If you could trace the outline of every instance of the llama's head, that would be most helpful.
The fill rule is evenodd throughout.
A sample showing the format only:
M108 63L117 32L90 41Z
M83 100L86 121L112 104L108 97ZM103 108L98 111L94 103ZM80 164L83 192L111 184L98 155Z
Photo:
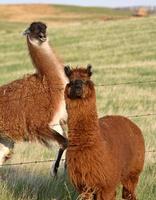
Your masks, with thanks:
M94 85L92 81L90 80L91 74L92 76L92 72L91 70L92 66L90 65L88 65L87 68L78 68L72 69L68 66L67 65L64 69L65 73L69 80L69 82L66 86L65 92L65 96L70 99L74 100L79 99L85 99L90 97L91 96L94 89Z
M42 43L43 42L45 42L47 38L46 31L47 28L46 24L45 24L41 22L34 22L32 23L31 23L29 27L25 30L23 34L26 35L32 40L34 39Z

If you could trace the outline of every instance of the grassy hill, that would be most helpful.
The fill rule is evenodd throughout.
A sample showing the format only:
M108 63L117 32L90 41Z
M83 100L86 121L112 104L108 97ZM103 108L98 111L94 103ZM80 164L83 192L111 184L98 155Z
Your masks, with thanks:
M133 81L144 81L155 80L156 68L156 17L140 18L128 18L129 14L124 17L119 16L118 20L102 20L99 16L103 16L103 9L91 8L90 9L77 7L49 6L63 14L61 15L55 15L56 23L53 17L45 18L39 14L32 18L25 18L17 14L18 20L13 17L9 18L7 12L1 12L0 23L0 84L5 84L28 73L33 73L34 70L30 61L26 45L25 38L21 36L21 32L24 30L31 20L43 19L47 22L49 39L52 45L60 57L64 58L64 63L74 66L80 65L84 66L89 63L93 64L94 72L93 79L96 84L104 83L108 84ZM0 169L0 173L3 177L0 186L1 200L50 200L54 199L69 200L76 200L77 194L69 183L64 172L60 172L58 180L54 180L49 176L50 163L43 163L41 164L34 164L26 166L6 167ZM145 84L118 85L101 87L97 87L97 104L99 116L110 114L119 114L127 116L150 113L156 113L156 83L149 83ZM156 153L146 152L146 157L145 166L138 186L137 195L139 200L155 200L156 192ZM25 144L21 143L16 145L14 157L10 162L22 162L30 160L39 160L53 158L57 151L55 147L51 150L44 147L38 144ZM155 132L156 128L156 116L131 118L142 129L145 140L146 151L156 149L156 136ZM90 18L85 17L88 20L82 20L84 15L89 12ZM110 10L104 9L105 11L109 11L107 16L114 16L116 19L114 12L112 15ZM80 16L77 22L72 16ZM72 21L66 20L66 13ZM117 200L119 200L120 189L119 188ZM92 15L98 16L97 19Z
M33 20L43 20L47 22L53 23L53 24L66 22L67 23L76 22L84 20L84 21L93 20L109 20L114 19L127 18L131 16L131 12L129 11L115 10L109 8L89 7L72 6L52 5L35 4L29 5L24 5L20 4L22 5L0 5L0 20L7 20L17 22L30 22Z

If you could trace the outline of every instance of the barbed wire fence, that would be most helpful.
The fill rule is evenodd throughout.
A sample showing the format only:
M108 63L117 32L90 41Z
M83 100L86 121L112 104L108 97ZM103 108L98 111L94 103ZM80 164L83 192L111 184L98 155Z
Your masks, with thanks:
M144 81L131 81L127 82L113 83L107 83L95 84L95 87L99 87L116 86L126 85L141 84L155 84L156 82L156 80L148 80ZM15 166L27 165L34 164L39 164L43 163L56 162L56 160L54 159L48 159L46 160L38 160L22 162L15 163L11 163L3 164L2 167ZM4 101L8 102L13 101L20 101L21 99L22 98L29 98L35 95L40 95L47 92L44 92L46 91L35 93L34 95L33 93L29 95L23 96L18 98L14 98L10 99L6 96L7 89L5 90L4 91L4 95L3 93L4 98L7 98L6 100L1 99L0 102L0 104L4 102ZM156 116L156 114L155 112L153 113L138 114L134 115L127 115L126 117L130 118L134 118L149 117ZM60 91L64 90L64 89L61 84L57 84L57 87L54 88L54 90L60 90ZM152 150L146 150L145 153L156 153L156 150L154 149ZM61 159L61 162L64 162L65 160L66 159ZM57 126L61 124L55 124L52 126ZM3 130L6 131L10 131L8 130Z
M3 164L2 167L17 166L25 165L36 164L47 163L52 162L50 163L55 162L56 162L56 159L49 159L45 160L40 160L28 161L24 162L12 163ZM156 150L148 150L146 151L144 152L146 153L156 153ZM61 159L61 162L64 162L65 160L66 159Z
M22 96L21 97L19 93L19 97L15 98L9 98L6 94L11 91L9 90L8 92L6 87L6 90L4 87L3 93L1 90L1 95L0 104L1 104L6 101L7 102L14 101L18 101L16 100L20 101L23 97L23 99L32 97L32 96L36 95L40 95L46 93L50 92L48 91L44 91L36 93L32 93L28 95ZM128 82L112 83L107 83L95 84L95 87L99 87L116 86L126 85L139 84L155 84L156 82L156 80L148 80L144 81L138 81ZM64 90L64 85L60 84L57 84L53 85L53 90L60 90L60 91ZM2 98L6 98L5 100ZM18 89L21 90L21 88Z
M96 87L111 86L115 86L126 85L139 84L143 84L156 83L156 80L148 80L144 81L131 81L127 82L113 83L109 83L95 84Z

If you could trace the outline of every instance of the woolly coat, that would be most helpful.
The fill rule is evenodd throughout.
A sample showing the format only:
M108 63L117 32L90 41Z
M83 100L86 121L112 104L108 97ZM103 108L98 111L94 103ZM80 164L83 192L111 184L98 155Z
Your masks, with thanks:
M124 183L129 177L138 176L142 170L144 161L144 154L145 150L143 137L141 131L133 122L126 118L121 116L108 116L98 119L96 108L96 101L95 92L93 88L91 97L87 99L79 99L73 100L68 98L66 89L65 93L65 97L68 116L68 126L69 130L68 135L69 145L67 151L67 167L69 176L71 181L80 193L84 193L87 191L94 192L97 196L97 200L110 199L114 199L116 186L120 183Z
M64 94L63 96L64 88L66 83L66 79L63 71L63 67L55 55L53 51L50 47L47 41L40 45L35 44L29 37L27 37L28 49L34 65L37 71L35 74L25 76L24 78L14 81L6 85L0 86L0 133L2 133L10 138L14 141L24 140L25 141L31 141L38 140L44 143L48 143L49 139L56 140L55 135L56 134L52 134L49 128L53 128L53 124L58 124L60 119L64 118L66 114L64 100ZM62 138L60 140L64 141Z

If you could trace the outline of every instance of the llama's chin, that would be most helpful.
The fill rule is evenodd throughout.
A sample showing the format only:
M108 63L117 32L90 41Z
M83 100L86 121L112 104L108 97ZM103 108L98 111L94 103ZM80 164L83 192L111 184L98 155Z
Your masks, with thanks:
M68 98L72 100L76 100L83 99L84 98L82 94L78 94L70 95L69 93Z
M70 93L68 94L68 98L74 100L78 99L82 99L83 98L83 94L82 91L76 91L70 90Z
M39 46L40 46L45 43L48 42L48 38L41 38L39 39L31 37L28 35L27 37L29 42L34 45Z

